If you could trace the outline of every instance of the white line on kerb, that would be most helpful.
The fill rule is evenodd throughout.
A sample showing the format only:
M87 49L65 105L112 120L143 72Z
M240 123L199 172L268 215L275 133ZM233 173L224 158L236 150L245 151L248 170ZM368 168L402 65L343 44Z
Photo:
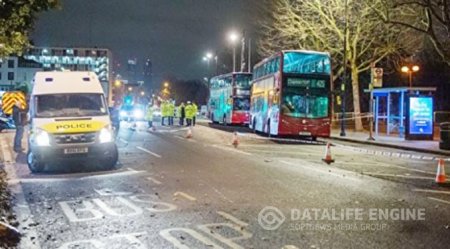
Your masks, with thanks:
M159 185L163 184L161 182L157 180L152 177L147 177L147 181L148 180L158 185Z
M238 225L242 227L244 227L248 226L248 223L246 223L233 216L230 214L226 213L222 211L218 211L217 214L218 214L227 220L231 221Z
M183 192L175 192L174 195L176 197L180 196L185 198L191 201L196 201L196 198Z
M445 191L435 190L419 189L415 189L412 191L419 192L433 193L440 194L445 194L450 195L450 191Z
M450 202L445 200L440 199L432 197L428 197L428 199L443 203L448 204L450 205Z
M146 149L139 146L136 146L136 148L147 153L152 155L158 158L161 158L162 156Z

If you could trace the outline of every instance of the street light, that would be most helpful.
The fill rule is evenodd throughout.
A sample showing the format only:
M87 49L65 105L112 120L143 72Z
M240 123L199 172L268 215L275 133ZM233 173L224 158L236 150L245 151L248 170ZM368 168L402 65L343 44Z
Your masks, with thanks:
M128 87L128 91L132 92L131 91L134 89L132 87Z
M237 32L233 31L231 31L228 36L228 40L229 40L232 46L233 50L233 72L237 71L236 70L236 45L239 38L239 36Z
M146 94L144 93L146 92L142 91L140 92L141 96L144 96Z
M415 65L411 67L407 66L403 66L401 69L401 70L403 73L407 73L409 76L409 87L412 88L412 75L420 70L420 67L416 65Z
M169 83L168 82L164 82L164 87L167 88L169 87Z

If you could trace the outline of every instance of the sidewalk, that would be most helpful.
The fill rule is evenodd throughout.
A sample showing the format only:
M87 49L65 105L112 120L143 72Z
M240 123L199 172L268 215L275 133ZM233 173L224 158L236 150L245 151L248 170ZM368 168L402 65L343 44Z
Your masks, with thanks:
M441 155L450 156L450 150L443 150L439 149L439 141L436 140L432 141L415 141L405 140L396 136L375 136L374 134L375 141L368 141L369 132L355 132L351 130L346 130L346 136L341 138L339 129L333 129L330 138L343 141L365 144L399 149L406 150L414 151L424 153L428 153Z

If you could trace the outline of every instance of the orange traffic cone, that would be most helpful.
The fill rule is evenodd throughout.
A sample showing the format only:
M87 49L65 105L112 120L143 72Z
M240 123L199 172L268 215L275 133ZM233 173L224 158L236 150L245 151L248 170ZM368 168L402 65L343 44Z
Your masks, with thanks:
M439 159L437 171L435 182L439 184L445 183L446 181L445 168L444 161L443 159Z
M323 161L329 165L329 164L334 163L334 160L332 158L330 146L332 145L328 142L326 146L326 149L325 158L321 160Z
M187 131L186 136L186 138L189 138L187 139L192 138L192 131L190 127Z
M236 148L238 147L239 143L238 135L237 132L234 132L233 134L233 138L232 145Z

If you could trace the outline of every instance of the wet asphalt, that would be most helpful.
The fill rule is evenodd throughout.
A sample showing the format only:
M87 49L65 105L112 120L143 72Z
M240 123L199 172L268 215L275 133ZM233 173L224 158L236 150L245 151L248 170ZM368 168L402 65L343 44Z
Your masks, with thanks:
M203 123L192 128L192 138L187 138L187 127L156 127L156 131L148 131L144 124L140 124L136 130L128 129L129 124L123 123L117 142L120 153L119 164L115 170L102 171L77 165L53 165L45 173L33 174L26 167L24 155L17 155L10 150L13 133L1 133L3 161L10 177L9 184L16 197L15 209L23 236L20 248L183 248L274 248L448 248L450 241L450 186L433 184L437 163L430 154L430 159L397 158L366 153L351 149L358 148L403 153L410 152L337 142L331 149L335 163L328 165L321 161L325 152L325 145L299 142L281 142L250 133L239 127L218 127ZM236 149L232 145L234 130L239 132L239 144Z

